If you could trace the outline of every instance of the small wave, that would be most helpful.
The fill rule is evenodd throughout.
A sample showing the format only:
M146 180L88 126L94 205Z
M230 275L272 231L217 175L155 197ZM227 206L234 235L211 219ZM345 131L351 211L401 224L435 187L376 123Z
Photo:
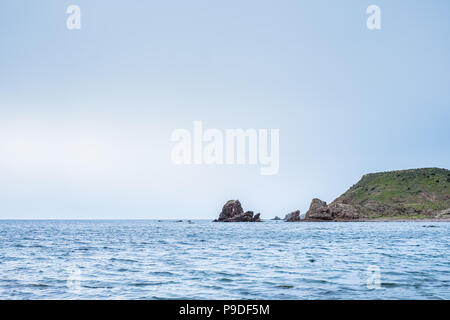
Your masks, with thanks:
M324 284L332 283L332 282L322 279L308 279L306 278L302 280L304 280L304 281L309 283Z
M398 287L402 286L401 284L390 282L382 282L381 285L381 287L390 288Z
M13 245L13 247L18 248L46 248L45 246L37 244L32 245L28 245L20 244L21 243Z
M81 286L84 288L93 289L112 289L115 287L111 286L105 286L97 285L99 286L91 285L85 285L87 284Z
M117 258L113 258L115 257L109 259L110 261L119 262L135 263L139 261L131 259Z
M276 285L275 287L283 289L290 289L295 287L292 285Z
M150 273L154 275L167 276L171 276L175 275L171 272L167 271L155 271Z
M201 287L203 288L217 291L224 290L224 287L213 285L202 285Z
M22 285L25 287L38 288L45 288L50 287L50 285L39 283L32 283L30 284L26 284Z
M171 281L164 282L158 281L147 281L145 282L138 282L132 283L129 285L137 287L150 286L155 286L162 285L173 284L177 282Z

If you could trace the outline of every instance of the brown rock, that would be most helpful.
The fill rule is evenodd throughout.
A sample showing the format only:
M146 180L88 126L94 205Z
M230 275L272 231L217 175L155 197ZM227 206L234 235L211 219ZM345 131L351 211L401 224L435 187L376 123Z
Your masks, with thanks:
M290 213L285 216L284 221L289 222L297 222L301 220L300 215L300 211L298 210L295 211Z
M359 219L360 216L359 211L356 207L349 204L338 203L334 203L329 206L329 210L331 211L332 216L334 220L346 220L344 221Z
M218 219L213 221L218 222L261 222L260 213L254 215L253 211L248 211L244 213L241 204L238 200L229 200L223 207Z
M308 220L332 220L333 218L332 214L325 201L323 201L317 198L314 198L311 203L310 206L309 210L307 211L305 219Z
M218 220L224 220L232 218L236 216L242 215L244 212L242 208L241 204L239 200L230 200L228 201L227 201L222 210L219 216Z
M360 218L360 209L356 206L344 203L338 202L334 202L328 206L324 201L316 198L312 200L309 210L306 214L305 219L309 221L346 221L355 220Z

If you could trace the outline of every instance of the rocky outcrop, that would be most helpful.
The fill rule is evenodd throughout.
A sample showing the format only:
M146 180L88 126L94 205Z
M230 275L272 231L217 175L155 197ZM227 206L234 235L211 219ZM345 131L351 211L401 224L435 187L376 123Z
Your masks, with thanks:
M276 216L270 220L277 220L275 221L282 220L280 217Z
M328 207L325 201L319 200L321 199L314 198L311 203L309 209L306 214L305 219L308 220L332 220L333 218L329 208Z
M359 219L360 216L358 208L349 204L338 203L334 203L327 205L325 201L316 198L312 200L309 210L306 214L305 221L346 221Z
M242 208L241 204L239 200L229 200L223 207L218 219L214 220L216 222L261 222L260 213L254 215L254 211L248 211L244 212Z
M360 218L360 210L359 206L356 206L348 204L338 203L333 203L329 205L330 212L333 219L334 220L348 221L349 220L356 220Z
M355 184L328 206L333 220L351 221L356 220L399 220L444 219L450 217L450 171L446 169L436 168L423 168L419 169L413 169L366 174Z
M289 222L299 222L301 220L300 215L300 211L298 210L295 211L290 213L285 216L284 221Z

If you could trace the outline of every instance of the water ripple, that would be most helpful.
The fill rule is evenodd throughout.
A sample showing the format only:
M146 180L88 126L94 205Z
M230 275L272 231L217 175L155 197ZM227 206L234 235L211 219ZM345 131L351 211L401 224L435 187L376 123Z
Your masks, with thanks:
M197 220L192 223L174 223L170 221L0 221L0 298L7 299L263 299L450 299L450 224L445 222L377 223L287 223L269 222L254 224L223 224ZM378 267L380 280L378 289L368 288L368 267Z

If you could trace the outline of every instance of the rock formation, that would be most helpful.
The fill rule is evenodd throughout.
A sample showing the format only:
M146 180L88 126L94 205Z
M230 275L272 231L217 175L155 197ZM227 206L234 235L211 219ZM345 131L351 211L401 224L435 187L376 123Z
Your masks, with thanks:
M270 220L278 220L276 221L281 220L282 220L280 217L276 216Z
M289 222L297 222L301 221L300 215L300 211L298 210L295 211L290 213L285 216L284 221Z
M326 202L316 198L314 198L311 203L309 209L306 214L305 219L308 220L333 220L331 212L326 203Z
M384 219L392 220L399 219L405 220L418 219L450 219L450 170L435 168L423 168L415 169L374 173L365 175L354 185L329 205L318 199L313 199L306 215L306 221L346 221Z
M357 208L351 205L347 204L337 203L333 203L327 206L326 202L316 198L314 198L311 203L308 211L305 218L306 221L342 221L359 219L359 212Z
M329 205L329 206L331 214L334 220L346 220L344 221L352 220L356 220L360 218L360 214L361 208L357 205L353 205L341 203L333 203Z
M253 211L248 211L244 212L240 203L239 200L229 200L223 207L218 219L214 220L216 222L261 222L260 213L254 215Z
M343 194L328 205L323 201L317 198L313 199L304 219L300 219L300 211L295 211L287 214L284 220L288 222L307 221L360 221L377 219L382 220L390 220L437 219L450 220L450 171L446 169L434 168L414 169L366 174ZM260 214L255 214L251 211L244 212L239 200L230 200L224 205L219 217L216 221L223 222L261 222ZM276 216L273 220L282 220Z

